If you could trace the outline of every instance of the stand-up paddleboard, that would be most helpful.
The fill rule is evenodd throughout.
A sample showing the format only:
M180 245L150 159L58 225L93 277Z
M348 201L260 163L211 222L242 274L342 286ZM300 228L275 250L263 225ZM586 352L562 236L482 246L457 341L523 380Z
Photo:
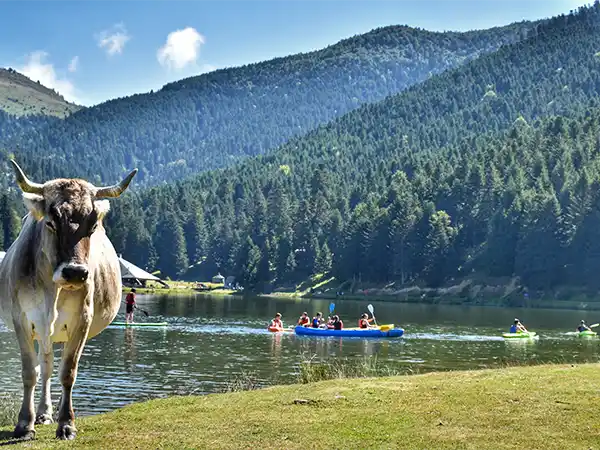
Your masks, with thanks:
M132 323L120 322L113 322L109 325L113 326L124 327L164 327L168 326L168 322L136 322Z

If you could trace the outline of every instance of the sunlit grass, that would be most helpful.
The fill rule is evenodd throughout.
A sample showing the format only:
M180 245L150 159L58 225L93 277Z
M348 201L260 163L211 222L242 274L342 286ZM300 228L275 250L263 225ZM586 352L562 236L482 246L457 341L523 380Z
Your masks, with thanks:
M456 449L600 449L600 435L598 413L600 406L600 364L524 367L490 370L435 373L411 376L342 379L204 396L186 395L136 404L111 413L78 419L79 434L76 443L62 443L54 439L54 426L38 426L38 441L14 446L38 449L56 448L115 449L137 448L144 449L255 449L357 448ZM5 434L12 428L4 428ZM310 436L318 437L307 441Z

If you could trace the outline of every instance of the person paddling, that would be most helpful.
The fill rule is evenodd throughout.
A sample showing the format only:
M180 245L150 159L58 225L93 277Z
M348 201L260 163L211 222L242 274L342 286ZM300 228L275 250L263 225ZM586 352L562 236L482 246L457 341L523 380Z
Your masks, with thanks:
M586 325L584 320L581 320L580 324L577 328L577 331L581 332L586 331L592 331L591 328Z
M272 328L283 329L283 323L281 319L282 317L281 313L276 313L275 317L273 318L269 324L269 327L267 328Z
M358 322L358 327L362 329L367 329L371 327L370 324L374 319L373 318L369 318L367 313L363 313L361 317Z
M136 307L136 303L135 299L136 289L132 288L130 292L127 294L126 299L126 323L134 323L134 318L133 320L134 312L134 308Z
M513 325L510 328L510 333L517 333L521 332L526 333L528 332L521 322L520 322L518 318L515 318L514 321Z
M297 323L298 326L305 326L303 327L309 326L310 322L310 319L307 312L303 312Z

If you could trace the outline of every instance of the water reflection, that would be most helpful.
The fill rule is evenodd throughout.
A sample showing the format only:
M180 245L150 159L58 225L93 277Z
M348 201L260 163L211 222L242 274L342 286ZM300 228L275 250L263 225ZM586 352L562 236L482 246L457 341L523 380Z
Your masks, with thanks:
M599 361L600 339L582 339L572 333L579 320L598 321L597 313L570 311L509 309L400 304L373 302L379 320L405 327L406 335L401 339L320 338L266 332L265 327L275 311L281 311L286 324L294 323L304 310L310 313L328 310L329 301L318 300L188 296L140 296L138 300L141 307L149 311L152 321L169 322L167 328L109 328L88 343L81 361L74 402L80 415L113 409L134 401L180 393L206 393L219 391L238 375L252 373L260 383L295 380L299 362L304 358L323 360L342 358L359 361L375 357L380 364L391 364L407 372L494 367L526 363ZM0 324L0 381L5 391L21 393L20 362L14 336ZM516 316L541 336L539 341L518 340L506 341L500 337ZM347 323L353 323L366 308L367 302L337 300L336 311ZM55 376L53 398L59 398L58 383ZM123 321L123 311L117 318ZM141 322L145 317L136 316Z

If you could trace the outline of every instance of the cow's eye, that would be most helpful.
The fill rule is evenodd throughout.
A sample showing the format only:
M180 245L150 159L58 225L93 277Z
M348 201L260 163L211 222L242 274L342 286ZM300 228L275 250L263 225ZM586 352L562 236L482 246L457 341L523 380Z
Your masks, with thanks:
M50 221L46 221L45 224L48 229L53 232L57 231L56 230L54 224Z

